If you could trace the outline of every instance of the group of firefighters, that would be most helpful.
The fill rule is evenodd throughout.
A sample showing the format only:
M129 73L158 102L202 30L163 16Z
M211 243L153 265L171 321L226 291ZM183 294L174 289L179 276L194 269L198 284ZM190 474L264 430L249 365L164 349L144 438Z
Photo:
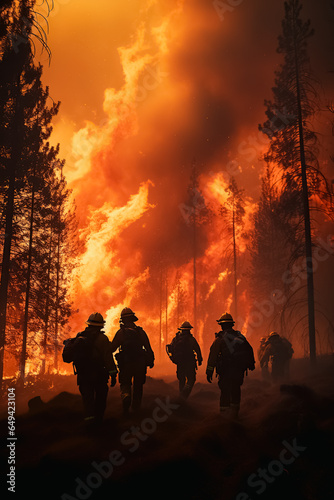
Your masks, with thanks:
M100 313L92 313L86 322L87 327L74 338L64 340L63 360L73 364L84 406L85 422L95 424L101 423L106 407L109 377L111 387L115 386L118 373L123 411L124 415L140 409L144 386L146 379L147 367L154 368L154 355L147 333L137 324L138 318L130 308L126 307L121 312L119 329L111 342L103 331L105 321ZM207 380L210 384L215 370L220 390L220 412L226 416L236 418L240 409L241 387L246 373L255 369L255 362L253 350L246 338L238 331L233 328L235 322L229 313L224 313L217 321L221 329L215 335L215 339L210 349L206 370ZM192 325L187 320L181 324L171 343L166 346L167 353L172 362L176 364L176 372L179 383L180 398L187 399L195 383L197 366L201 366L203 359L199 344L191 333ZM264 380L271 379L275 382L288 377L289 363L293 353L292 345L288 340L273 331L267 338L261 337L258 357ZM271 373L268 371L271 364Z

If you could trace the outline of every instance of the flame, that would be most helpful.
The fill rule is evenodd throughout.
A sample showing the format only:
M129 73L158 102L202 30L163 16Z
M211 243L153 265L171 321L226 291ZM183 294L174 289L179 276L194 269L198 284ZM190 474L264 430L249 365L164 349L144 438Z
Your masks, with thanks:
M213 292L216 288L217 284L216 286L216 283L213 283L210 287L208 292L206 296L206 301Z
M112 245L126 228L141 217L148 210L155 207L148 203L148 189L151 182L149 181L141 186L137 195L132 195L126 205L122 207L113 207L109 202L105 202L101 208L91 213L90 220L88 226L81 230L80 237L85 241L86 251L82 256L80 266L77 274L77 278L82 284L83 289L91 289L95 283L100 274L106 274L109 268L115 267L119 274L120 270L113 262L116 256L116 252L112 250Z
M211 179L205 181L205 186L204 188L207 195L210 198L214 201L219 205L223 205L227 202L228 196L228 178L225 172L218 172L217 174L211 177Z
M222 281L227 278L228 275L232 273L231 272L227 270L226 270L222 272L221 272L218 277L218 280L221 281Z
M230 311L232 303L233 303L232 292L228 297L225 303L225 309L226 311Z

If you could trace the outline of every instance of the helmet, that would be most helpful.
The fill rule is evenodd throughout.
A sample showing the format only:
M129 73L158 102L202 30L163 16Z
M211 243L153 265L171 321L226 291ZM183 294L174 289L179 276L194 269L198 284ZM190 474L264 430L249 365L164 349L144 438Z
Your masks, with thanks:
M226 323L235 323L232 316L228 313L226 312L217 320L216 320L219 324Z
M187 321L186 321L181 324L181 326L177 329L180 330L189 330L193 328L193 326Z
M100 313L96 312L91 314L86 322L87 325L94 326L98 326L103 327L105 323L105 322L102 315Z
M138 319L133 311L129 307L125 307L121 312L121 319L122 321L128 319L135 322L136 321L138 321Z
M278 337L279 336L277 332L273 331L269 334L269 336L270 338L276 336Z

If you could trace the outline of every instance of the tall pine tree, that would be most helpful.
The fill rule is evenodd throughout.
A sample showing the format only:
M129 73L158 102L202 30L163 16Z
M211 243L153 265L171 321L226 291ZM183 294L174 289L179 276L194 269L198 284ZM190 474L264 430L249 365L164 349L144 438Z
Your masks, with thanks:
M20 2L8 2L1 12L0 49L0 174L1 226L4 236L2 250L0 294L0 378L2 382L5 350L18 359L21 381L25 378L26 361L29 356L29 343L39 346L41 342L41 331L47 339L51 325L54 332L51 336L53 348L58 344L59 328L71 313L67 295L67 277L60 267L71 268L69 253L66 249L66 261L61 253L68 247L67 232L72 220L68 191L62 173L63 162L58 161L58 148L51 147L48 140L52 131L51 123L59 108L59 103L49 104L49 91L41 83L42 67L34 63L34 44L31 39L38 37L44 46L46 42L37 26L37 36L34 30L36 23L34 16L34 1L24 0ZM57 331L53 326L57 315ZM32 332L29 340L29 326Z
M305 22L300 18L302 6L298 0L290 0L285 3L285 17L282 23L282 34L279 38L278 52L283 55L284 61L276 75L273 91L273 101L265 101L267 121L259 128L269 136L271 140L266 160L280 166L283 170L282 180L285 190L292 192L300 200L296 204L294 211L296 216L303 220L304 253L307 265L307 292L309 343L310 360L313 365L316 359L315 312L314 301L314 286L312 252L312 239L310 209L310 199L312 194L322 192L329 196L328 186L326 180L320 171L317 160L317 142L316 135L311 128L310 121L317 109L317 97L314 78L310 66L308 51L308 42L313 33L309 21ZM277 123L277 115L284 118L284 124L279 127L275 126L274 131L272 126L274 119Z
M231 177L230 182L226 190L228 197L221 209L221 214L225 220L227 231L230 236L230 244L227 245L227 248L232 248L233 274L233 300L234 310L233 312L236 319L238 315L238 300L237 287L239 279L238 276L238 231L240 232L243 226L243 219L245 214L244 201L244 194L243 190L239 189L234 177Z

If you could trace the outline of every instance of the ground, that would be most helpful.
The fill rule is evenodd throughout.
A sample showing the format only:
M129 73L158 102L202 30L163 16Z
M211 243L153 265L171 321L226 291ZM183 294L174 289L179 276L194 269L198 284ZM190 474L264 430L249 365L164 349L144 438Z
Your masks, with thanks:
M34 381L24 390L16 388L17 401L15 459L16 498L53 499L71 500L75 499L147 498L195 500L222 500L277 499L288 498L314 500L334 498L334 487L331 476L334 465L333 451L334 437L334 361L331 356L319 361L316 372L310 372L307 360L293 360L290 381L282 385L273 385L262 381L258 371L249 373L242 388L242 402L239 420L233 421L225 420L219 413L219 392L215 378L211 385L206 382L203 366L198 375L198 380L189 399L181 404L178 398L177 382L174 375L148 377L144 392L143 410L138 414L123 420L118 385L109 391L107 409L103 426L97 430L87 430L82 420L81 398L76 387L74 376L51 377ZM1 434L5 443L7 433L6 400L2 404ZM9 449L6 445L2 447L2 454L7 462ZM34 400L28 409L28 401L39 395L43 403Z

